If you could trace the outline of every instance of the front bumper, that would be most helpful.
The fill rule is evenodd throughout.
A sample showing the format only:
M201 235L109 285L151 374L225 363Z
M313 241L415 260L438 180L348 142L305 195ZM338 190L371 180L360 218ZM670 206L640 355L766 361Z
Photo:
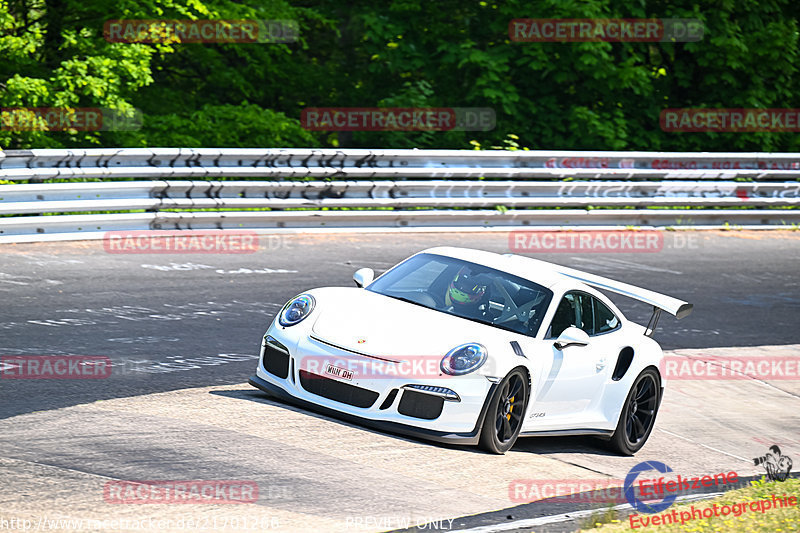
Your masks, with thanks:
M339 360L341 367L359 368L365 361L374 362L369 357L335 347L304 335L298 339L286 334L286 329L273 325L264 337L256 374L250 378L249 383L267 393L295 405L388 432L446 443L472 445L477 444L490 401L498 386L483 376L475 375L442 378L434 376L398 376L391 372L385 375L374 372L364 375L357 372L349 379L339 379L325 374L317 363L322 360ZM446 398L440 392L441 388L449 389L455 396L448 393ZM284 349L286 353L274 351L276 345ZM317 368L316 373L309 373L307 368ZM415 399L421 399L424 403L414 404ZM275 361L276 354L281 360L279 365ZM269 344L265 341L269 336L273 339Z

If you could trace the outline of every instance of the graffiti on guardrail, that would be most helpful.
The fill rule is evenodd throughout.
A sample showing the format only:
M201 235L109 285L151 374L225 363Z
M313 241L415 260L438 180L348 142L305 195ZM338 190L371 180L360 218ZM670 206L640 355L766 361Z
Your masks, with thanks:
M235 231L242 227L314 231L351 228L576 226L633 227L720 227L771 226L793 228L800 220L800 210L795 209L800 198L800 157L795 154L708 154L644 152L525 152L450 150L220 149L80 149L76 150L11 151L0 154L0 179L36 181L55 178L68 180L140 178L145 167L150 182L119 185L119 191L107 184L66 184L64 189L49 184L2 187L0 214L9 215L0 219L0 241L47 240L62 234L97 234L120 226L144 231L205 227ZM206 242L178 239L168 243L149 239L146 253L205 253ZM29 215L77 212L124 211L113 214L50 217ZM110 252L119 253L144 247L108 241ZM264 180L251 182L227 181L223 178Z
M431 174L421 174L415 177L425 177L442 170L468 169L479 173L487 168L524 169L548 168L553 169L570 169L679 170L800 171L800 156L793 154L779 155L767 153L747 155L728 153L707 154L656 152L563 152L541 151L509 152L493 150L475 151L328 149L166 149L104 149L22 150L0 151L0 170L99 167L163 167L174 169L185 167L230 168L250 167L257 168L293 168L297 171L310 168L334 168L379 169L384 168L423 169ZM762 174L756 173L750 177L758 178ZM691 172L683 177L692 177Z

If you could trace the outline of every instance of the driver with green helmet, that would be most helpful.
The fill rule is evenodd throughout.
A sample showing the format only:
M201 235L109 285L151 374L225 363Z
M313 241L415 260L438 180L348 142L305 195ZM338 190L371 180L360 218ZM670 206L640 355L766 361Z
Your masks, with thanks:
M471 271L470 268L465 266L460 269L453 280L449 284L445 297L445 302L448 307L452 307L457 314L478 317L482 314L479 308L486 294L489 282L485 274L476 274Z

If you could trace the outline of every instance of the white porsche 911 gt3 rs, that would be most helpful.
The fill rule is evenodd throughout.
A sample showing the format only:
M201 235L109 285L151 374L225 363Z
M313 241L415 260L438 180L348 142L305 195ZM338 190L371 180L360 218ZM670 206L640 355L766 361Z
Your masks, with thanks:
M373 280L373 270L365 268L354 273L355 288L328 287L310 290L287 302L264 335L259 362L249 384L286 401L391 432L450 443L477 444L491 453L505 453L521 435L591 435L607 439L614 450L630 456L644 445L653 427L665 385L659 369L663 351L651 337L662 309L680 319L691 313L691 304L638 287L531 258L461 248L439 247L417 253ZM627 320L615 305L595 288L612 291L653 305L653 315L647 328Z

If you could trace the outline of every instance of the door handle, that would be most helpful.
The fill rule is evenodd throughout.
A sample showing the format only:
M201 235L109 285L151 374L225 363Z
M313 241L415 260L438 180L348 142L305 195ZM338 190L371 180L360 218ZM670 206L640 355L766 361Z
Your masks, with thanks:
M596 371L599 372L603 370L606 366L606 360L607 359L603 358L596 362Z

